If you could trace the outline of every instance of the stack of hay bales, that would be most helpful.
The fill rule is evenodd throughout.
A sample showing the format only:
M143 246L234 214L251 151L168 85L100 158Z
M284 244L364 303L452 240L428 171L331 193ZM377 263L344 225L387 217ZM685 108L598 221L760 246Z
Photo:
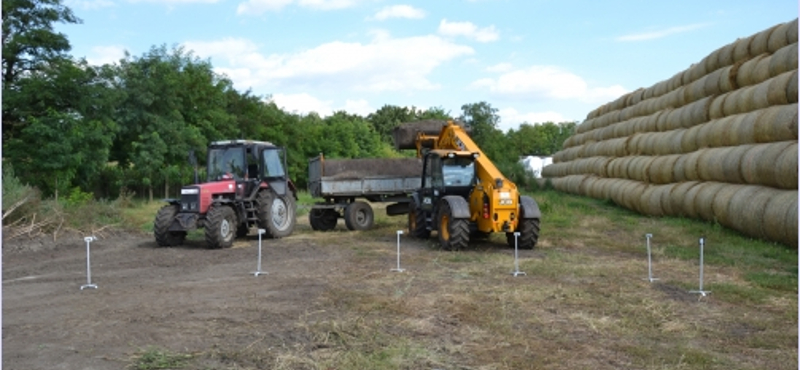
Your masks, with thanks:
M692 217L716 222L750 236L779 242L796 247L798 242L798 21L794 19L723 46L686 70L654 85L631 92L590 112L575 134L565 141L564 148L553 156L553 164L544 168L542 174L559 190L613 201L617 204L647 215Z

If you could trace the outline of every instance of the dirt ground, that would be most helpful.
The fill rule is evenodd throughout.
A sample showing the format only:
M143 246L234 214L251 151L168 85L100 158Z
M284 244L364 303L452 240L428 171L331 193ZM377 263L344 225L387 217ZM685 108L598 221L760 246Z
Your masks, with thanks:
M513 251L494 241L478 244L474 251L456 253L432 250L431 243L402 237L404 274L389 272L395 265L396 225L383 223L378 231L346 232L341 221L336 231L324 233L311 231L306 217L299 217L296 232L288 238L263 241L263 275L256 277L258 239L252 236L229 249L207 250L199 236L194 236L182 247L158 248L150 234L108 233L91 245L92 281L99 289L79 289L86 281L86 246L81 235L60 235L58 241L17 239L3 243L2 300L2 364L4 369L128 369L152 347L191 357L187 369L271 369L366 368L364 364L379 364L373 368L501 369L539 368L648 369L796 368L797 325L784 330L777 322L797 321L784 311L798 301L770 302L770 308L738 308L723 301L703 300L668 282L651 289L641 278L640 258L631 266L632 256L602 253L565 244L557 248L573 248L574 254L548 254L557 239L545 240L539 250L519 252L525 268L540 271L522 279L510 276ZM624 283L597 283L620 268L628 278ZM787 346L759 345L777 334ZM645 309L628 310L620 301L632 301ZM729 273L710 269L709 276L719 280ZM564 273L562 266L575 266L575 271ZM394 357L409 363L391 365ZM689 264L681 261L666 261L676 266Z

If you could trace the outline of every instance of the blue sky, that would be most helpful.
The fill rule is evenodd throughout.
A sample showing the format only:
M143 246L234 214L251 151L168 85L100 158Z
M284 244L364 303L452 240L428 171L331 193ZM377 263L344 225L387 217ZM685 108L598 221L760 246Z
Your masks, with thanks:
M72 55L95 64L113 63L124 57L124 51L139 57L156 45L182 45L202 59L210 59L216 70L232 79L236 89L271 98L282 108L300 113L315 111L324 116L337 110L366 115L387 104L420 108L441 107L458 117L463 104L485 101L500 111L500 129L516 128L520 123L583 121L591 110L625 93L669 78L722 46L798 16L798 3L793 0L673 0L669 1L621 0L590 1L564 0L439 0L435 1L385 0L64 0L84 23L57 27L72 43Z

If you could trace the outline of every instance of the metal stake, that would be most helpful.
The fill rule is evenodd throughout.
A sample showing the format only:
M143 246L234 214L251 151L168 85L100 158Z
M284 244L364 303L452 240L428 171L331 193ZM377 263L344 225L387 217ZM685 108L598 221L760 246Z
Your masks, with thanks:
M254 276L258 276L261 274L268 274L268 272L264 271L261 270L262 266L262 235L267 231L264 229L258 229L258 252L257 271L253 272Z
M520 232L514 232L515 246L515 270L511 273L514 277L522 275L526 275L526 273L519 270L518 249L518 238L520 234Z
M89 236L84 238L86 243L87 263L86 262L87 270L87 284L82 285L79 290L83 290L87 288L98 289L98 287L96 284L92 284L91 279L91 274L90 251L90 243L98 238L94 236Z
M644 235L646 236L647 249L648 261L648 276L647 280L652 283L653 282L660 279L654 278L652 274L652 265L651 252L651 248L650 239L652 238L652 234L647 233L649 234Z
M699 240L700 250L700 259L699 282L699 290L691 291L688 293L696 293L702 296L706 296L706 295L711 293L711 291L707 291L703 290L703 285L704 273L703 269L704 263L704 239L702 236Z
M403 231L401 230L397 230L397 267L390 270L392 272L404 272L405 270L400 267L400 237L403 233Z

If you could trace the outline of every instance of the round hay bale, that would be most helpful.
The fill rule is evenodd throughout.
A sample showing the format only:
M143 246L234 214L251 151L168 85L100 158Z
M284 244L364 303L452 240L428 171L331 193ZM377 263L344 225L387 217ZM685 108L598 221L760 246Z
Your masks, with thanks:
M652 157L646 156L637 156L632 159L628 164L627 171L628 179L640 181L645 182L647 177L647 170L649 166L652 161Z
M796 138L795 134L792 130L791 125L793 121L797 119L798 109L797 104L783 105L775 106L764 109L762 114L758 118L753 128L755 141L761 143L774 142L792 140Z
M759 144L752 147L746 152L742 160L741 171L744 182L750 184L759 184L774 187L778 187L778 183L777 179L780 175L777 171L776 163L783 152L789 149L792 144L797 144L794 142L778 142L780 143Z
M673 130L665 133L654 133L651 137L652 146L650 148L649 155L665 155L670 154L670 148L671 142L669 141L669 137L672 136Z
M767 97L767 105L780 105L789 104L786 94L788 89L788 86L795 74L795 70L790 72L783 73L768 81Z
M755 143L754 132L755 123L764 112L763 110L758 110L749 113L732 116L730 117L729 126L725 140L722 145L727 146L741 145Z
M730 220L734 229L753 237L762 238L765 236L764 219L764 214L768 203L771 197L777 195L777 191L773 189L760 186L751 185L741 188L733 197L729 206Z
M688 154L684 163L683 164L684 173L683 178L687 181L692 181L701 180L698 172L698 164L700 157L710 149L702 149Z
M768 52L768 41L770 37L774 30L778 28L779 24L774 26L760 32L756 33L749 46L749 52L753 55L759 55Z
M749 50L749 46L755 36L756 35L751 35L750 37L737 39L737 40L734 44L733 56L734 62L744 61L750 59L753 55L750 54Z
M642 196L647 187L647 185L641 182L635 181L631 181L631 184L627 187L625 197L626 207L637 212L642 213L642 203Z
M700 125L689 128L686 132L682 137L681 144L681 153L689 153L695 151L699 148L697 145L697 140L698 134L703 126L704 125Z
M659 112L656 118L656 131L662 132L667 131L669 126L670 126L669 121L677 119L679 113L676 114L676 109L670 108L665 109Z
M798 144L794 142L778 157L776 165L777 179L776 177L777 187L784 189L797 189L798 185Z
M673 171L677 161L682 156L679 154L673 154L675 155L657 156L652 162L648 170L648 178L651 183L658 184L666 184L674 182Z
M691 83L688 87L688 91L687 102L693 102L698 100L706 96L704 92L705 88L706 80L708 76L704 76Z
M693 82L698 80L707 74L705 67L702 63L696 63L691 65L689 69L688 68L684 74L684 85L688 85Z
M798 66L798 45L796 42L778 50L770 59L769 70L769 75L773 77L789 71L796 70Z
M724 169L721 167L726 157L730 151L730 147L724 148L716 148L707 150L698 158L698 171L699 179L703 181L718 181L723 182L724 176Z
M735 76L732 76L733 66L728 66L721 69L721 71L718 82L718 89L720 93L727 93L732 91L737 88Z
M735 63L734 56L734 50L736 43L734 42L724 46L719 50L717 64L720 67L733 65Z
M766 54L762 54L750 59L745 62L738 68L736 78L736 85L740 88L754 84L753 81L753 75L755 74L755 70L759 62L767 56Z
M669 201L670 205L669 208L674 216L683 216L690 217L684 209L684 202L688 195L689 190L701 183L693 180L686 182L681 182L676 184L671 191L669 195ZM691 210L695 210L693 206ZM696 192L692 195L695 196Z
M732 219L740 216L731 214L730 209L731 201L739 190L740 190L746 185L726 184L718 190L714 196L712 207L714 218L706 220L711 221L715 220L724 226L733 228L733 223Z
M721 164L722 171L721 175L722 177L720 181L728 183L740 184L744 182L741 172L741 165L745 154L750 148L746 144L741 146L729 147L730 148L726 153L722 163Z
M798 204L796 200L792 204L792 208L788 210L785 219L785 228L787 231L787 237L784 243L789 246L795 248L798 246ZM795 191L795 196L797 193Z
M738 107L742 98L744 94L744 89L739 89L729 93L725 99L722 104L723 105L722 110L723 108L722 116L729 116L734 115L739 113Z
M695 197L694 206L697 217L705 220L714 221L713 202L716 195L723 187L727 186L727 184L719 182L706 182L699 185L699 189Z
M704 90L703 96L711 96L716 95L720 93L719 81L721 76L723 72L723 69L717 69L708 75L703 78L704 82Z
M671 195L677 184L667 184L659 187L660 199L661 207L663 210L665 215L672 216L677 216L677 210L672 209Z
M698 185L692 187L687 190L682 200L681 206L682 214L687 217L692 218L698 218L698 214L695 200L697 195L701 189L698 182L692 182ZM673 208L675 205L673 202Z
M736 103L736 110L734 114L737 114L750 112L756 109L755 104L755 94L756 90L755 86L747 86L736 91L741 93L739 99Z
M754 86L753 99L753 105L751 111L765 108L769 106L769 87L772 81L770 80L766 80Z
M791 77L786 89L786 98L789 103L798 103L798 71L794 70Z
M771 77L770 75L769 68L772 58L771 54L759 60L752 72L751 79L751 84L757 84L767 80Z
M725 94L714 97L709 108L709 120L719 119L725 116L723 108L724 102L729 95L730 94Z
M790 44L799 42L798 41L798 18L794 18L796 19L790 22L787 28L787 42Z
M784 23L779 25L771 34L768 40L768 52L773 53L784 47L789 44L789 40L787 36L788 27L790 26L790 23Z
M672 176L673 182L680 183L686 181L685 173L686 163L689 155L683 154L685 155L680 155L673 166L672 171Z
M682 127L688 128L709 121L709 111L712 100L712 97L707 97L683 107L687 110L686 115L682 115L682 121L681 123Z
M646 137L647 133L635 133L629 136L626 142L626 151L631 155L641 155L640 146L644 145L639 143Z
M707 71L714 71L718 69L723 66L719 64L719 55L724 47L720 47L702 59L701 63L703 63Z
M786 224L787 216L794 207L795 214L798 200L798 193L793 191L780 191L770 199L766 205L763 217L763 225L765 237L770 240L781 242L786 242L788 238L789 232L787 229L797 229L797 220L792 224Z
M730 120L729 116L725 118L704 124L696 126L694 126L699 128L697 130L695 146L699 149L712 147L712 141L716 134L717 135L721 133L714 130L720 130L719 126L726 125L724 122L726 122Z
M641 212L646 215L660 217L664 215L663 210L661 206L661 195L658 191L658 186L648 186L642 194L640 202Z
M664 153L662 153L666 155L671 154L678 154L683 153L682 146L683 138L688 130L686 129L679 129L671 132L671 135L666 138L668 141L668 150Z
M626 160L623 158L614 158L608 163L606 172L609 178L624 178L622 171L622 164Z
M592 176L587 176L580 186L579 193L580 195L587 196L594 198L593 193L594 195L593 187L595 187L597 182L598 177Z

